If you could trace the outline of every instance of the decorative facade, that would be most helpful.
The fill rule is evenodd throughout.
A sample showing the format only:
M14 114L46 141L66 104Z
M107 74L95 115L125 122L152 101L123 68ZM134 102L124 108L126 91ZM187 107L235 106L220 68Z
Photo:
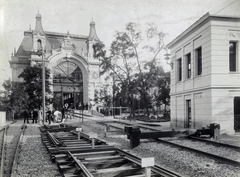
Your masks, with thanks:
M30 29L24 32L24 37L17 51L15 51L11 58L10 65L12 69L12 81L22 82L18 77L26 67L34 65L38 63L42 63L42 58L44 56L45 66L50 69L51 73L52 88L54 97L59 97L63 105L67 102L77 107L80 104L88 104L95 99L94 93L103 86L102 79L99 75L99 67L100 63L99 60L93 57L93 44L100 41L97 35L95 27L95 22L90 22L90 30L88 36L69 34L69 32L65 34L64 33L48 32L43 30L42 23L42 18L39 12L36 16L36 25L34 30ZM39 51L43 49L44 55L39 55Z
M172 66L171 77L171 127L188 128L200 128L208 126L211 122L220 124L220 129L222 133L227 133L232 134L240 131L240 44L240 1L238 0L223 6L217 10L206 14L176 38L166 46L171 50L171 62Z

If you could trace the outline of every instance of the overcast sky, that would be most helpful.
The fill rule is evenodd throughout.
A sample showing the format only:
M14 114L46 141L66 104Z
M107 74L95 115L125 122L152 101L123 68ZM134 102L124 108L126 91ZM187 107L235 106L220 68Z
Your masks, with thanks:
M228 0L0 0L0 73L0 85L4 79L11 77L9 61L11 57L11 53L14 51L14 47L18 48L23 38L23 32L29 29L30 24L33 30L35 27L35 18L38 10L42 17L42 24L45 31L65 33L69 32L70 34L85 35L89 35L89 25L92 20L96 22L96 28L98 36L108 47L113 39L113 38L116 31L123 31L127 22L135 22L141 25L148 23L155 23L159 29L168 34L168 35L165 39L165 43L168 43L201 17L208 12L214 9L218 6L227 1Z

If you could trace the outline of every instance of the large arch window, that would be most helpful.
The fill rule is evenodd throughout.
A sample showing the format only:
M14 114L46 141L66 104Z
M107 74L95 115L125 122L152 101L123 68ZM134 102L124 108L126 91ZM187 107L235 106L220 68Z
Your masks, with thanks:
M83 75L81 69L80 70L79 66L72 62L68 61L63 61L65 62L62 62L55 67L53 75L54 75L55 79L60 79L61 76L61 79L66 81L68 80L72 82L78 83L82 83L83 81Z

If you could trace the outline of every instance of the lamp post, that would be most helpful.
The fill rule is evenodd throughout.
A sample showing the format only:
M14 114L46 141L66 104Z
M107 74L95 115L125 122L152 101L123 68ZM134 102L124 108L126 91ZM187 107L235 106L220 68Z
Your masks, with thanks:
M168 48L165 48L166 52L165 56L164 54L166 62L166 63L170 65L171 67L172 70L173 68L173 62L171 62L171 57L170 59L171 53L170 55L167 49Z
M64 104L63 99L63 80L61 79L63 79L61 75L60 75L61 89L61 108Z

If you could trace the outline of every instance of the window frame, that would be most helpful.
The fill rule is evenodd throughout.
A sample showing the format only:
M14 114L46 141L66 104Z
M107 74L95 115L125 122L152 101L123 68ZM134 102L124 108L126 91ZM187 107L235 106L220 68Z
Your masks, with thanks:
M177 61L177 82L181 82L182 80L182 58L178 58Z
M38 51L42 50L42 41L43 40L39 39L37 41L37 49Z
M196 65L195 70L195 75L198 76L202 75L202 47L201 46L195 49L195 58L196 64L195 67Z
M229 72L236 72L238 68L237 67L237 45L238 47L237 43L238 45L237 41L229 41ZM234 44L234 50L231 54L230 46L231 43Z
M185 68L186 77L184 78L189 79L191 78L192 65L191 60L191 53L189 53L185 55L185 64L186 70Z

